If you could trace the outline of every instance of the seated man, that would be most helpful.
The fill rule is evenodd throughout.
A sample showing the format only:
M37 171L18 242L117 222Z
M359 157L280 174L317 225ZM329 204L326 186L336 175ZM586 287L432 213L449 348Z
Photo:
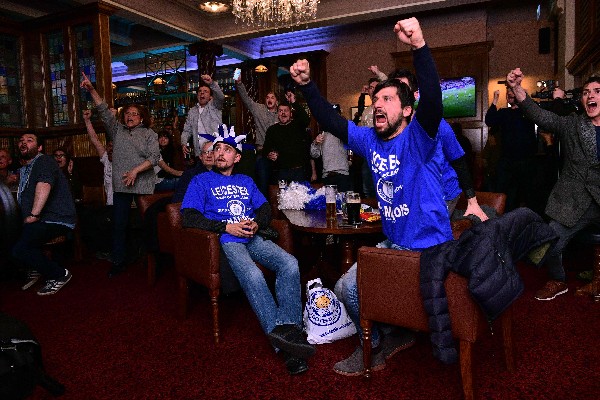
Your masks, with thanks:
M71 273L55 261L50 259L45 256L42 248L45 243L59 236L66 235L75 227L76 219L75 205L69 189L67 180L52 157L42 153L42 147L36 134L27 133L22 135L19 141L19 149L21 156L26 162L21 171L17 199L24 217L22 233L13 249L13 257L24 263L29 269L29 281L21 288L25 290L32 286L43 276L46 280L44 287L37 291L37 295L51 295L59 291L72 277Z
M426 44L418 21L414 17L397 22L394 29L400 41L412 47L414 65L421 88L419 108L412 119L414 96L408 85L393 79L380 83L373 92L373 127L359 127L341 117L319 93L315 83L310 80L310 67L307 60L299 60L290 69L290 75L300 86L311 112L322 128L341 139L352 151L365 159L371 170L382 220L383 232L387 238L385 246L397 249L421 250L453 239L446 205L443 199L442 174L445 159L442 149L442 139L437 135L443 111L439 78L430 50ZM380 341L380 331L374 327L372 335L373 349L372 370L385 368L385 359L414 343L414 337L407 331L398 336L386 335ZM341 279L337 287L350 316L356 324L360 334L359 315L359 297L356 278L357 268L355 263ZM345 375L360 375L363 371L362 347L358 347L352 355L334 366L335 372Z
M244 136L235 137L233 131L229 134L225 126L224 136L218 136L214 141L213 151L215 164L212 170L194 177L190 183L182 204L183 220L183 227L192 227L219 233L222 249L264 331L269 337L273 346L280 349L290 374L300 374L308 369L306 359L314 354L315 350L305 339L300 328L302 321L302 311L300 277L297 260L272 242L264 239L257 233L259 229L268 227L270 223L270 206L251 178L245 175L232 173L234 165L240 161ZM275 299L268 287L263 274L256 265L255 260L275 273Z

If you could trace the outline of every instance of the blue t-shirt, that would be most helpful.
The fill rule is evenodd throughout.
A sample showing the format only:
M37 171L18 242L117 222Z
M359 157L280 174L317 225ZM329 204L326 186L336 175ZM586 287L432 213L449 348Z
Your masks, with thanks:
M459 186L457 174L451 164L449 163L461 157L465 154L452 129L445 119L442 119L437 133L439 143L446 160L444 164L442 176L443 181L444 201L452 200L459 196L462 191Z
M184 197L181 208L192 208L197 210L209 219L231 223L236 223L245 220L253 220L255 216L255 211L267 201L250 177L242 174L235 174L227 176L211 171L194 176L190 183ZM237 237L224 232L220 239L221 243L234 242L247 243L250 239Z
M386 141L379 139L374 128L358 127L349 120L348 125L348 143L350 148L366 160L371 170L378 200L384 233L391 242L401 247L414 250L421 250L452 239L452 234L446 206L443 197L442 178L443 166L446 159L441 149L440 140L430 138L414 117L401 134L391 140Z

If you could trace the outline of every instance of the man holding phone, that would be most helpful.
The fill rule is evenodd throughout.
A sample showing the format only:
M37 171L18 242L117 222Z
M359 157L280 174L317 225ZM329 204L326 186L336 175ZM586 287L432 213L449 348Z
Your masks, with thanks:
M190 153L188 145L191 136L193 142L195 156L201 155L202 144L208 140L198 137L198 134L208 134L213 136L222 122L222 110L225 97L217 82L212 79L210 75L205 74L200 76L201 80L197 93L198 104L190 109L181 136L181 143L183 150L184 156Z

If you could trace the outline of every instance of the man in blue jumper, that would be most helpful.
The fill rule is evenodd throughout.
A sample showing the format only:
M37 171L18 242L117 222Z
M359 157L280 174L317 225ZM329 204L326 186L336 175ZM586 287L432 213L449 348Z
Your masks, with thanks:
M222 249L264 331L269 337L273 346L282 354L289 373L293 375L305 372L308 368L306 361L316 350L307 342L300 328L302 323L302 310L299 267L295 258L271 241L261 237L258 230L270 226L270 206L252 179L244 174L233 174L233 166L241 160L243 135L238 136L224 128L224 135L216 138L213 143L214 166L212 170L194 177L189 185L182 203L183 225L219 233ZM262 272L256 265L255 261L275 273L275 299L269 289Z
M413 60L420 88L420 102L418 111L408 122L413 111L414 95L407 84L394 80L388 80L378 85L374 91L373 116L374 127L359 127L335 113L328 102L320 95L316 86L310 79L310 69L307 60L299 60L290 69L291 76L299 84L311 111L323 129L337 136L357 154L365 158L372 172L383 226L389 247L400 249L421 250L452 239L451 228L443 196L442 173L445 160L441 143L437 134L443 111L441 91L438 74L429 49L425 42L419 23L414 17L397 22L394 29L400 41L412 47ZM342 299L359 330L359 303L356 276L356 264L342 278ZM413 344L415 339L407 337L384 352L378 329L373 328L373 370L385 368L385 358ZM334 366L336 372L345 375L360 375L363 371L361 346L352 355Z

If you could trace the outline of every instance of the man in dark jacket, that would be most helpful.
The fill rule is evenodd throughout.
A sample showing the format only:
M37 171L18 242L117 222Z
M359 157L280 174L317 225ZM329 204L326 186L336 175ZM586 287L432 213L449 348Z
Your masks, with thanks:
M507 84L512 90L525 116L542 128L558 136L564 156L564 165L560 176L549 197L545 212L551 219L550 225L556 232L559 237L559 241L550 254L547 265L550 279L543 288L538 291L535 296L538 300L550 300L568 291L565 281L565 273L562 263L562 252L573 236L589 225L600 221L600 77L590 77L583 86L582 103L585 113L581 115L572 114L564 117L542 109L528 96L521 85L524 73L517 67L507 75Z
M23 229L19 239L13 248L13 256L22 262L29 268L28 281L23 287L23 291L32 286L43 276L46 280L44 287L37 291L37 295L50 295L59 291L71 278L71 273L56 262L45 256L42 248L45 243L59 236L66 235L75 227L76 219L75 205L65 176L61 172L55 160L51 157L42 153L42 147L36 134L27 133L22 135L19 141L19 149L21 157L27 162L21 169L18 193L18 200L23 216Z

